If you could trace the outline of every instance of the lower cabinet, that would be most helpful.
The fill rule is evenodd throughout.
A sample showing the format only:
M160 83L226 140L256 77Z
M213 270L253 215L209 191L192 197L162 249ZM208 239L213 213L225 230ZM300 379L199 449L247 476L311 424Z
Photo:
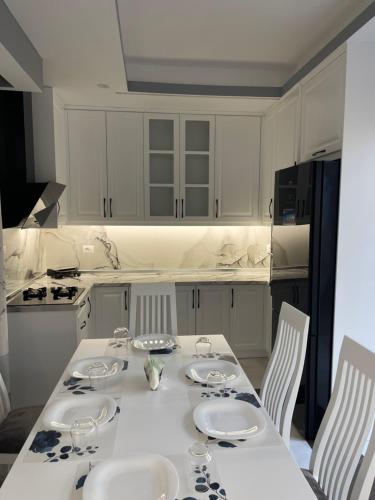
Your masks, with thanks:
M109 338L113 336L113 332L117 327L122 326L129 327L129 286L105 286L94 288L95 299L94 303L95 311L95 332L93 329L91 333L91 338Z
M90 293L82 299L79 305L79 311L77 315L76 323L77 337L77 344L79 345L80 341L86 339L91 338L94 325L93 316L93 306L91 294Z
M179 335L208 335L223 334L237 357L247 357L266 356L268 340L264 325L264 286L257 285L197 284L185 285L176 285L176 294L178 329ZM106 286L94 287L94 314L96 326L95 330L91 327L90 334L92 338L106 338L111 337L115 328L119 326L128 326L129 322L130 287Z

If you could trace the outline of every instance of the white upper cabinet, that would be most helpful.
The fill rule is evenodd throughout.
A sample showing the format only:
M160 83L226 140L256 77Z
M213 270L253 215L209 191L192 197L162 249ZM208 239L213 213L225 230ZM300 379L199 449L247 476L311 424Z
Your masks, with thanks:
M247 116L216 116L215 193L214 216L219 220L227 221L250 220L255 220L258 216L260 149L260 118Z
M147 219L172 220L180 218L182 208L180 203L179 188L179 114L144 114L144 161L145 211Z
M73 222L81 222L85 223L104 222L108 213L107 192L106 132L106 120L104 111L68 110L68 132L69 154L68 153L70 198L69 209L69 220Z
M302 108L301 151L302 160L314 159L318 157L341 149L342 143L343 119L345 91L345 79L346 59L344 53L301 85Z
M143 115L139 113L119 112L107 112L107 157L108 179L108 197L107 216L111 221L136 220L142 220L144 216L143 187Z
M214 157L215 117L202 115L181 115L180 120L180 198L181 208L180 219L197 220L213 219L214 172Z
M260 214L264 222L270 222L271 220L274 176L275 166L275 149L274 145L275 141L275 126L276 122L275 115L271 114L265 116L262 121L261 136L261 161L260 184L261 191Z

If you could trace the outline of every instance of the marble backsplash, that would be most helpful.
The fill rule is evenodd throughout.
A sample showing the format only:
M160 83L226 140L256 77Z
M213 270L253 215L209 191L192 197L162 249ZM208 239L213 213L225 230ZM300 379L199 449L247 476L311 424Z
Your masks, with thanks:
M45 254L47 267L60 267L77 266L82 269L91 270L112 269L116 270L137 269L208 269L224 267L235 268L260 268L269 266L268 245L270 241L270 228L258 226L214 227L204 227L130 226L126 227L112 226L64 226L56 230L43 230L41 245Z
M35 230L8 229L3 231L4 253L4 278L8 293L18 289L35 276L46 271L47 267L55 268L76 266L84 270L171 269L255 268L269 268L268 245L270 241L270 228L261 226L211 227L191 226L187 227L149 226L62 226L57 229Z

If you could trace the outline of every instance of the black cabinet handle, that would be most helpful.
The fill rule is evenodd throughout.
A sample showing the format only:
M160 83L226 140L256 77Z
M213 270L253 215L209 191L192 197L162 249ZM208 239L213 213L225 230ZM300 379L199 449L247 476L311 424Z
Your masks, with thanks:
M296 217L300 216L299 215L299 200L297 200L297 206Z
M86 327L87 324L86 321L83 321L83 322L80 327L81 331L82 330Z
M322 150L317 151L313 153L312 152L312 157L316 156L320 154L322 154L326 152L326 149L322 149Z
M112 198L109 199L110 209L110 216L112 219Z
M181 218L184 218L184 199L181 199Z
M125 311L129 310L128 309L128 292L129 291L125 290L124 295L124 303Z
M198 296L198 301L197 308L200 308L200 290L199 288L197 292Z
M216 199L216 218L218 218L218 216L219 204L218 199Z
M90 318L92 310L92 306L91 301L89 296L87 299L87 300L89 304L90 309L89 310L88 314L88 318Z
M271 198L269 204L268 210L269 212L269 216L271 220L272 218L272 214L271 210L273 202L273 198Z
M196 290L192 289L192 309L195 309L195 291Z
M301 217L303 218L304 217L305 207L305 200L302 200L302 213Z
M103 202L104 218L108 217L107 216L106 211L106 198L103 198Z
M85 306L86 305L86 301L84 300L80 305L79 307L81 308Z
M175 204L175 216L177 220L178 217L178 200L176 197Z
M232 287L231 292L231 308L235 307L234 306L234 290Z

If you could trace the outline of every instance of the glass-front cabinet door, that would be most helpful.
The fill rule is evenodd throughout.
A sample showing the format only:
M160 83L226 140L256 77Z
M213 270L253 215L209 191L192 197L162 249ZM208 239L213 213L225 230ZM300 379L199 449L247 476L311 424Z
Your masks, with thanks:
M209 219L213 217L214 164L214 155L215 120L214 116L198 115L181 115L180 120L180 213L181 219L191 219L195 220L204 219Z
M147 218L164 219L178 219L180 214L179 189L179 115L175 114L145 114L144 116L145 186L145 204Z

